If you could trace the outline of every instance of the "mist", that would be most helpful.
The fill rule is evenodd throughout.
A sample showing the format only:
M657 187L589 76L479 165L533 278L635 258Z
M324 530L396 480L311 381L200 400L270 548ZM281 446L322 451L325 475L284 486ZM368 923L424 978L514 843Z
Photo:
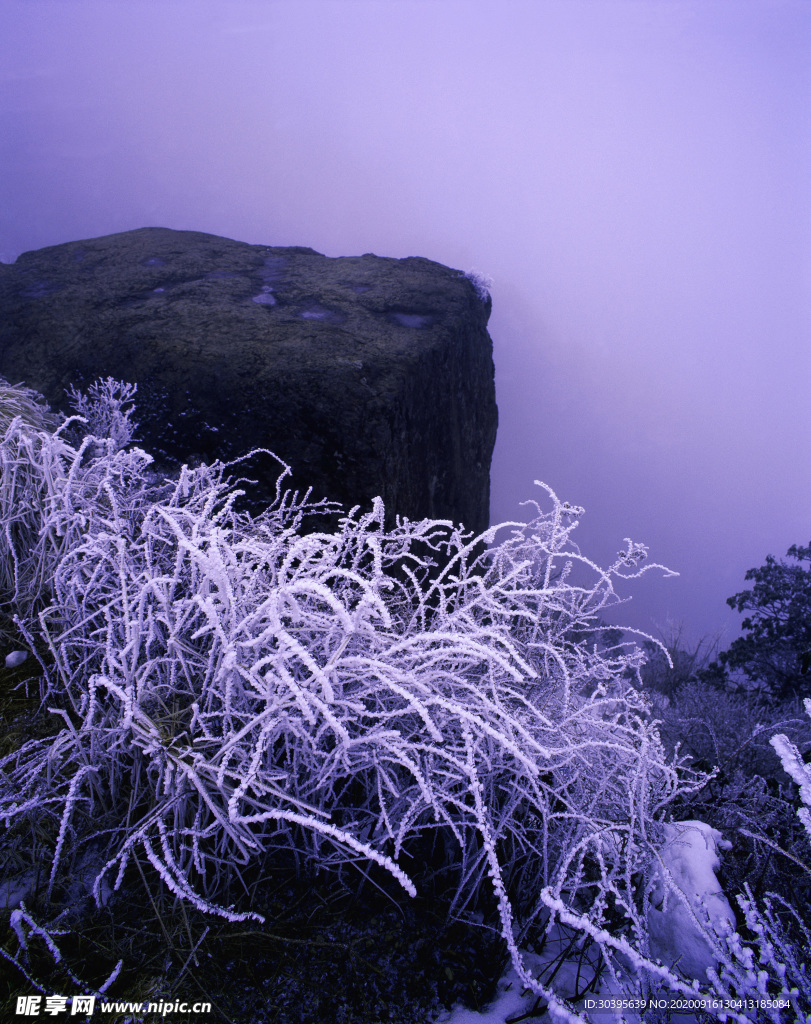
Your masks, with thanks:
M611 618L654 633L681 622L692 638L724 629L727 644L740 622L724 599L745 587L744 571L811 537L811 8L805 0L121 0L7 0L0 9L0 259L9 262L25 250L146 226L201 230L256 244L309 246L328 255L422 256L491 277L499 431L492 469L491 522L517 518L522 500L541 497L535 478L587 511L575 536L585 554L607 565L629 537L649 545L651 557L681 574L665 580L657 571L622 589L634 598Z

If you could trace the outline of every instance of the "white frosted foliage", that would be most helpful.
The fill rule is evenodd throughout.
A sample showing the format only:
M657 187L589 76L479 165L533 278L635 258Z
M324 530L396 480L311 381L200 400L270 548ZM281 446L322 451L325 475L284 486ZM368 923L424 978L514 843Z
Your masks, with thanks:
M796 811L811 840L811 764L805 763L796 745L783 734L776 734L770 741L781 761L783 768L800 788L800 799L804 806ZM804 702L806 712L811 718L811 698L806 698Z
M649 957L650 865L662 850L655 897L695 948L695 968L706 966L692 931L730 918L713 885L719 838L699 823L665 825L672 801L702 785L703 778L667 755L638 682L643 656L635 641L604 630L599 617L618 600L613 584L651 569L645 547L628 540L612 566L603 569L580 552L572 537L583 512L540 483L542 501L529 503L529 521L500 524L477 538L446 521L388 521L381 501L346 512L283 490L284 466L274 504L259 518L239 512L223 465L183 467L177 479L157 479L144 452L129 446L131 387L107 380L76 406L104 435L75 439L76 417L50 432L14 419L0 441L1 591L43 672L43 699L60 721L56 735L26 744L0 760L0 818L10 825L44 813L52 823L51 890L83 841L100 843L96 898L120 886L135 855L180 899L233 921L259 916L251 906L234 906L253 867L283 857L317 871L386 873L405 899L415 894L428 850L453 886L451 912L460 914L492 898L517 978L561 1020L578 1020L577 1010L524 958L518 936L530 929L562 929L593 948L616 984L631 971L679 991L689 991L683 979ZM329 510L332 527L307 525Z

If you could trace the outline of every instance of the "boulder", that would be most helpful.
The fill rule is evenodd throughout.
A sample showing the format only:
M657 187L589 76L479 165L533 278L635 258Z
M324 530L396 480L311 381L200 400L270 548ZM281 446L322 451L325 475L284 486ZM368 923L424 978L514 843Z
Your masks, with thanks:
M67 411L66 389L109 376L137 384L138 439L166 471L196 460L231 460L254 448L270 449L293 468L292 485L352 506L381 495L391 516L449 518L479 532L489 521L489 470L497 424L491 340L486 330L491 300L464 274L423 258L327 257L308 248L253 245L198 232L145 228L24 253L12 265L0 265L0 376L38 389L54 407ZM275 462L254 462L249 473L261 477L259 495L271 494L277 473Z

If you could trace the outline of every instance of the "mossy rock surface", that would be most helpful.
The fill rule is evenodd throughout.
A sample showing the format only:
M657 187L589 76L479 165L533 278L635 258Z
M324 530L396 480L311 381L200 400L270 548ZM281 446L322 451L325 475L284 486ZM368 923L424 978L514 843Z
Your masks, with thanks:
M351 506L382 496L390 514L451 519L477 531L488 526L490 462L497 428L492 344L486 328L491 306L461 272L423 258L392 259L371 255L330 258L307 248L253 245L198 232L145 228L24 253L11 265L0 265L0 375L38 389L55 406L67 410L65 390L107 376L136 383L140 444L170 470L185 461L231 460L254 448L269 448L293 468L292 485ZM255 461L248 473L262 477L265 495L272 492L279 466L271 459Z

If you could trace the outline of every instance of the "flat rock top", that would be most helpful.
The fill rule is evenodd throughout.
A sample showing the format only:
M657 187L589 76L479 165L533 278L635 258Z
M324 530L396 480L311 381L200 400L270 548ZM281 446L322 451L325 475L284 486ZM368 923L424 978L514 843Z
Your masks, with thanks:
M412 361L447 343L448 332L459 332L459 324L486 326L491 302L481 302L472 283L460 272L421 257L397 259L372 255L330 258L308 248L253 245L199 232L147 228L25 252L12 265L0 265L0 301L6 317L0 325L0 373L31 383L58 405L67 385L94 376L99 344L104 343L110 375L168 385L169 366L187 365L199 373L227 359L234 373L250 375L254 384L263 378L314 373L336 375L360 369L378 399L397 386Z
M293 338L328 336L333 343L348 333L355 353L359 342L375 351L375 338L385 334L385 349L411 347L434 328L458 321L470 309L472 285L461 273L421 257L394 259L370 255L330 258L308 248L253 245L198 232L147 228L46 248L22 254L13 265L0 265L0 287L6 307L23 313L34 306L39 320L49 320L48 306L58 318L93 307L93 316L103 321L113 313L118 324L123 319L182 317L209 323L228 309L230 341L234 340L234 315L243 320L247 334L254 335L258 327L276 345ZM217 331L208 331L200 339L206 348L218 349Z

